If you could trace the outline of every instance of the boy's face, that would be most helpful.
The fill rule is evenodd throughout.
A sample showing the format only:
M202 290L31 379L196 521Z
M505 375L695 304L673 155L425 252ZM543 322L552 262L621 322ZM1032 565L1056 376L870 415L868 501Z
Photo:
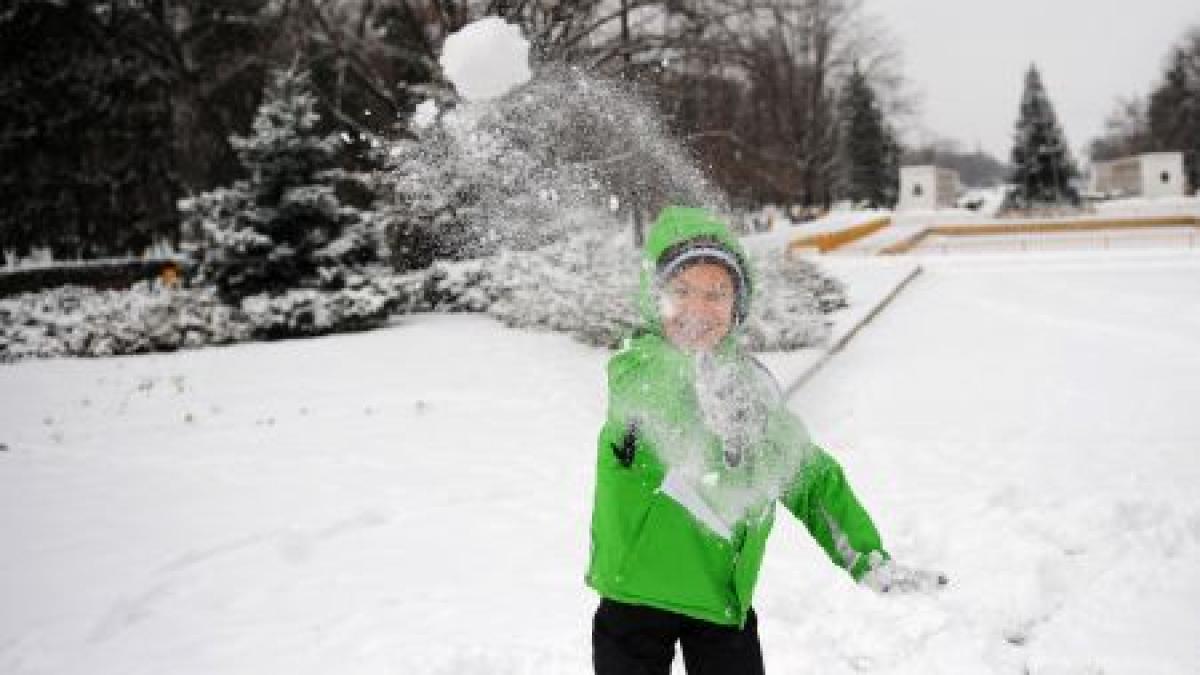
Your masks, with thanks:
M728 333L732 327L735 291L732 279L727 269L719 264L702 262L685 268L665 284L659 300L659 309L667 339L680 350L687 352L711 351Z

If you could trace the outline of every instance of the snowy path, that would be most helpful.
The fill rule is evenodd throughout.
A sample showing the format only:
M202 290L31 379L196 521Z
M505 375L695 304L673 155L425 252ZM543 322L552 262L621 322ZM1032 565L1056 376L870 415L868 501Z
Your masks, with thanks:
M0 538L0 672L7 674L247 673L566 674L588 672L588 625L595 598L582 586L596 429L603 413L603 354L559 336L508 331L487 318L452 316L415 319L367 334L131 358L30 362L0 369ZM793 399L819 439L840 458L898 559L947 570L954 585L936 597L881 598L852 585L785 514L779 518L757 600L771 673L1190 673L1200 671L1200 452L1200 354L1200 257L1164 255L939 259Z

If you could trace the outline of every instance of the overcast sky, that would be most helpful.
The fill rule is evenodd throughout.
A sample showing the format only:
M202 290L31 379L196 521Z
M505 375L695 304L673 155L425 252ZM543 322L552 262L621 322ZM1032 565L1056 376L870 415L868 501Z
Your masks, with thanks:
M934 133L961 141L968 150L976 145L1007 162L1025 72L1031 62L1037 64L1068 140L1080 160L1085 146L1101 129L1118 96L1145 95L1160 79L1169 48L1180 39L1188 26L1200 25L1200 0L864 0L864 10L877 16L900 43L904 57L904 73L920 102L920 125ZM921 140L915 133L908 141Z

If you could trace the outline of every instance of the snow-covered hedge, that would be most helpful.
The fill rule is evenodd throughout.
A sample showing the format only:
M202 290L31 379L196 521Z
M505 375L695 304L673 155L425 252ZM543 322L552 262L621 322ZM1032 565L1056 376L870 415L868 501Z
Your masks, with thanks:
M245 299L239 308L223 304L212 289L167 289L155 282L142 282L126 290L99 290L77 286L67 286L0 299L0 362L36 357L75 356L105 356L143 353L297 335L315 335L373 327L386 320L396 296L389 278L378 280L361 278L340 292L297 289L275 297L260 295Z
M437 263L426 270L395 277L378 270L350 278L343 290L294 289L276 297L262 294L246 298L236 307L223 304L211 288L167 289L154 282L142 282L123 292L70 286L0 300L0 362L36 357L132 354L290 336L309 336L380 326L390 314L437 311L487 313L513 328L561 331L591 345L614 348L639 322L635 303L639 256L626 242L593 233L531 251L507 251L491 258ZM784 350L821 345L830 333L826 314L846 305L843 287L810 262L773 255L754 259L758 289L742 335L747 346L755 351Z
M569 334L589 344L613 347L636 324L637 318L633 302L637 276L637 258L626 249L599 238L579 237L531 251L505 251L493 257L460 261L440 261L425 270L398 277L392 284L399 312L409 313L435 311L487 313L513 328L550 330Z
M826 314L848 306L844 287L838 280L825 274L814 263L801 259L789 258L780 252L755 257L754 261L758 280L758 289L743 331L746 346L754 351L777 351L822 346L829 340L831 325Z
M67 286L0 299L0 361L11 361L28 357L79 356L103 356L173 350L178 348L232 342L247 339L252 335L251 327L230 308L220 303L211 292L199 290L166 289L153 282L142 282L127 290L99 290L78 286Z
M568 333L591 345L613 347L639 323L635 302L639 257L629 246L586 235L534 251L506 252L492 258L457 262L441 262L421 273L407 275L397 284L405 311L486 312L512 327L542 329ZM755 351L787 350L820 345L829 338L829 323L824 315L846 305L844 289L838 281L823 274L813 263L780 255L760 256L754 262L759 287L743 332L746 346Z
M252 337L262 339L314 336L367 329L382 325L393 310L396 298L391 277L380 271L375 274L353 274L346 281L346 286L338 290L308 289L291 289L282 294L270 295L265 293L247 297L241 301L238 314L240 319L250 326Z

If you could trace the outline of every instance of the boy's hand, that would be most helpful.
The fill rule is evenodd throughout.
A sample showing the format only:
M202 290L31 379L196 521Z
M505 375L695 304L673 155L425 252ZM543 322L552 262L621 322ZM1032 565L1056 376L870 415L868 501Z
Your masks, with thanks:
M636 448L637 435L638 425L636 421L630 421L627 426L625 434L619 443L615 443L611 444L611 448L620 465L625 468L630 468L633 462Z
M906 593L926 593L936 591L948 584L948 577L942 572L907 567L885 560L868 571L859 582L881 594Z

